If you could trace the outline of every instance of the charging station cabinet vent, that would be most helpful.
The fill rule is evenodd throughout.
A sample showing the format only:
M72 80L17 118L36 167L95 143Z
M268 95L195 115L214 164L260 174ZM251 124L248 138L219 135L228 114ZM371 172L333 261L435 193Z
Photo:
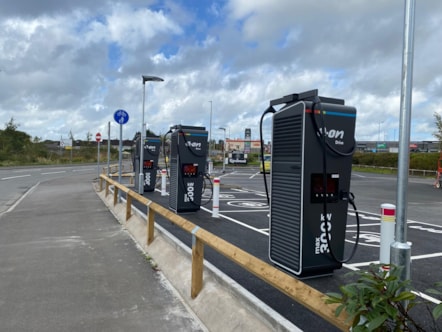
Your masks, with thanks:
M169 202L169 207L176 212L192 212L200 209L203 187L207 156L208 146L208 133L204 127L184 126L178 125L171 128L175 130L171 133L170 179Z
M352 153L355 143L354 137L356 114L356 108L345 106L343 100L321 97L321 104L306 100L296 100L289 102L273 115L270 218L269 257L272 262L300 277L306 277L329 274L343 265L330 256L326 236L326 226L331 237L330 241L333 252L338 259L342 261L344 250L348 202L344 196L349 192L352 160ZM325 135L326 143L336 151L334 152L324 146L321 135ZM324 148L326 149L325 158L326 170L324 170ZM324 215L324 200L326 200L326 215ZM324 180L327 188L324 196ZM288 100L286 96L279 101ZM320 104L320 110L316 109Z
M143 155L143 161L142 165L143 169L144 188L144 192L151 192L155 190L156 181L158 166L158 158L159 160L161 142L159 137L155 137L145 137L143 147L144 148ZM135 170L135 187L139 189L139 183L140 163L140 143L141 139L139 137L136 142L136 152L134 164Z

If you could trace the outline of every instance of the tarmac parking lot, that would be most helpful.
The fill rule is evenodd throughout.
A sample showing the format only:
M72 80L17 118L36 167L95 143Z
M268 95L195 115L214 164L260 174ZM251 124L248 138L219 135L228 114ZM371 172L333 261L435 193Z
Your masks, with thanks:
M220 217L243 226L251 230L265 235L269 235L269 208L264 190L248 189L262 187L262 174L256 174L252 172L236 171L220 176L223 185L220 192ZM428 215L421 215L422 220L408 220L408 237L412 245L413 261L442 257L442 249L437 244L442 234L442 225L424 221L432 219L431 210L427 210ZM380 233L380 204L385 202L379 201L378 213L365 210L365 206L358 206L360 222L360 229L359 244L361 253L355 257L354 262L347 264L347 268L362 266L366 265L379 259ZM347 218L347 231L346 243L354 244L356 236L356 214L350 207ZM432 188L430 179L426 189L434 194L439 194L438 190ZM211 210L207 207L202 208L208 212ZM439 202L442 203L442 192ZM376 192L383 188L375 188ZM424 199L421 204L426 205Z
M212 218L211 192L207 191L203 195L201 210L193 213L186 213L185 217L200 226L268 262L269 220L269 208L263 182L263 175L253 168L239 168L227 169L226 173L216 173L221 182L219 209L219 218ZM407 239L412 245L411 253L412 259L411 268L412 284L426 300L437 304L439 299L425 295L425 290L442 280L440 266L442 266L442 249L440 245L442 227L439 215L442 192L432 187L433 179L410 179L410 191L409 214ZM352 260L328 277L306 279L306 283L323 292L337 291L338 287L345 282L347 272L365 268L371 263L379 262L380 230L380 204L394 202L395 178L391 176L357 173L352 175L352 190L355 195L360 221L360 239L356 253ZM221 258L208 252L206 258L250 291L301 328L307 331L311 328L308 323L311 318L307 313L303 318L296 314L296 305L273 289L266 286L241 272L239 268L232 266ZM356 234L356 217L352 208L348 210L344 258L348 255L354 245ZM152 195L152 199L167 206L167 198L158 198L158 193L146 194L148 198ZM174 228L164 224L173 232ZM183 239L189 243L189 239Z
M204 194L202 205L200 211L182 214L183 216L201 227L235 245L264 261L271 263L268 257L269 245L269 209L264 188L263 176L257 168L238 167L227 169L226 173L219 172L213 175L221 178L219 218L212 218L211 189ZM440 217L442 197L442 190L433 188L434 178L409 178L407 214L407 240L411 242L411 274L412 284L422 298L433 303L440 301L424 292L436 283L442 281L442 249L441 245L442 221ZM364 173L353 173L351 187L359 213L361 230L359 246L353 259L329 276L307 279L304 282L324 293L337 291L339 286L348 282L346 274L350 271L366 268L369 264L379 260L380 222L380 204L395 202L395 176ZM204 258L210 262L276 311L305 331L315 331L319 330L336 331L334 327L264 282L232 263L227 259L207 248ZM68 167L53 169L41 168L3 170L0 180L9 185L0 186L5 192L6 203L2 205L3 209L0 213L5 213L13 208L18 203L11 205L15 200L13 195L19 195L21 188L29 190L37 183L44 183L49 179L58 179L84 172L95 173L95 167L84 167L80 169ZM350 209L347 215L347 221L345 247L345 258L355 243L356 220L354 211ZM192 240L190 236L166 220L157 220L159 224L177 237L190 248ZM144 196L168 208L168 196L161 196L159 192L146 192Z

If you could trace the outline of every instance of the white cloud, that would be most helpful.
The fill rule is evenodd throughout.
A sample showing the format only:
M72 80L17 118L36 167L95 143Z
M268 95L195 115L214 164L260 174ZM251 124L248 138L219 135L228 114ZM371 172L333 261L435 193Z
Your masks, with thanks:
M125 48L133 49L137 48L141 44L146 44L155 36L162 33L181 34L182 31L179 25L175 24L171 18L166 17L162 11L155 12L145 8L136 9L134 10L129 4L116 3L113 8L112 12L107 18L108 26L108 30L110 34L110 39L116 42Z
M229 127L231 136L243 137L245 128L252 128L252 136L257 138L259 119L271 100L294 93L318 88L320 95L345 99L347 104L358 108L357 139L376 139L385 132L384 137L398 137L404 3L386 0L362 1L346 1L256 0L232 0L225 2L164 1L148 2L134 0L109 2L105 1L50 2L41 1L37 7L32 0L16 0L16 6L6 6L0 15L0 122L5 123L13 116L20 125L19 129L32 135L54 140L67 135L71 129L76 137L84 139L87 133L105 129L115 110L121 108L129 111L130 119L124 130L126 138L132 138L141 127L142 93L141 74L161 76L166 81L146 83L146 121L154 132L166 131L173 124L203 125L209 127L210 100L212 100L214 136L223 137L219 127ZM442 1L429 0L416 5L412 139L432 139L433 113L442 109L442 75L439 57L442 35ZM270 120L265 120L267 140L270 132Z

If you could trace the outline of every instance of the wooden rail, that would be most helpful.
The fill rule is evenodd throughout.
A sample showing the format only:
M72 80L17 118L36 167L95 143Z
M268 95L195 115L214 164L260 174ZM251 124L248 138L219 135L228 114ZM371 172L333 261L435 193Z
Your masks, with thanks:
M346 312L342 312L337 318L335 314L336 304L325 304L324 300L326 295L274 267L202 228L158 204L131 190L103 174L100 174L100 191L103 190L103 181L107 182L105 190L106 197L109 193L109 185L114 186L114 205L117 204L118 190L126 193L126 223L131 215L131 207L132 199L136 200L147 207L147 225L146 244L150 245L154 239L154 225L155 213L162 216L192 235L192 263L191 286L191 297L195 299L203 287L204 245L208 246L288 296L343 331L349 331L351 325L346 321L347 317Z

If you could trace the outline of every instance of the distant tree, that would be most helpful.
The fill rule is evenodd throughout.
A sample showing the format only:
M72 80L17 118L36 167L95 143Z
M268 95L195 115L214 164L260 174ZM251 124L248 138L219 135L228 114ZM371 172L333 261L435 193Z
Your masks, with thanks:
M14 118L12 116L10 120L8 121L10 122L5 123L5 131L16 131L19 125L14 122Z
M140 133L141 132L137 131L134 136L133 141L136 141L140 135Z
M92 133L88 131L87 133L86 142L87 140L87 144L88 146L90 142L92 137Z
M73 145L75 140L74 137L71 129L69 133L69 137L72 141L72 143Z
M0 149L2 153L11 155L20 154L24 152L26 148L31 145L31 136L23 132L17 130L19 125L15 123L13 118L11 117L10 121L5 124L5 129L0 131Z
M152 136L156 137L157 135L149 129L147 129L146 132L146 137Z
M435 122L437 130L433 134L433 136L437 138L440 143L442 144L442 115L436 112L434 114Z

